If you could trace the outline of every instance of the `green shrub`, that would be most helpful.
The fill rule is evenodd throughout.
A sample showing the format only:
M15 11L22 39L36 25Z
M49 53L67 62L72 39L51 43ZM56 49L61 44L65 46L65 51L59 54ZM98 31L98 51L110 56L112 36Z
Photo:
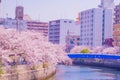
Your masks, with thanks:
M2 64L0 62L0 78L3 73Z
M84 49L79 53L89 53L90 51L88 49Z

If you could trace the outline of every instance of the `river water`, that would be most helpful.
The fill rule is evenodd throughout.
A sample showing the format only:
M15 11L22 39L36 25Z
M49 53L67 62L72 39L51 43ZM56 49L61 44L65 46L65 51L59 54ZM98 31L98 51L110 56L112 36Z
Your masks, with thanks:
M54 76L50 79L48 80L120 80L120 71L113 69L105 68L97 67L83 66L75 66L77 65L72 66L58 65L57 68L57 72L55 76Z

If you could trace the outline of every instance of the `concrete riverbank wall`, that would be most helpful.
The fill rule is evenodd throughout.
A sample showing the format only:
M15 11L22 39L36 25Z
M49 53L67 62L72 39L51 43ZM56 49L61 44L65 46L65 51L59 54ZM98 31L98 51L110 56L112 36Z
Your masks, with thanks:
M38 69L36 70L26 70L12 73L7 73L9 74L5 73L7 74L2 74L0 78L0 80L46 80L44 79L48 78L56 73L56 67L54 66L50 66L50 67ZM22 69L21 68L21 70L22 70Z
M105 67L111 68L118 69L120 70L120 59L100 59L94 58L96 59L88 58L84 58L86 59L80 58L76 59L73 59L73 64L78 65L85 65L92 66Z

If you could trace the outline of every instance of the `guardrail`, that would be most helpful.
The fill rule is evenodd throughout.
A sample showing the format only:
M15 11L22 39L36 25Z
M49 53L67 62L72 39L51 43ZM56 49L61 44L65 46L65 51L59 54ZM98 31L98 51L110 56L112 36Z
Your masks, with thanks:
M113 55L101 54L68 54L68 57L73 58L94 58L107 59L120 59L120 56L118 55Z

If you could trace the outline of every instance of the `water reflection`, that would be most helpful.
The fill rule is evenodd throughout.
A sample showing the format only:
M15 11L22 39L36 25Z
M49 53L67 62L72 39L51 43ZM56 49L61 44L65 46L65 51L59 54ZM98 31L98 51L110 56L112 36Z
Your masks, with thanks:
M50 79L48 80L120 80L120 71L115 70L113 69L109 69L105 68L95 67L81 66L70 66L60 65L56 68L58 68L57 74Z

